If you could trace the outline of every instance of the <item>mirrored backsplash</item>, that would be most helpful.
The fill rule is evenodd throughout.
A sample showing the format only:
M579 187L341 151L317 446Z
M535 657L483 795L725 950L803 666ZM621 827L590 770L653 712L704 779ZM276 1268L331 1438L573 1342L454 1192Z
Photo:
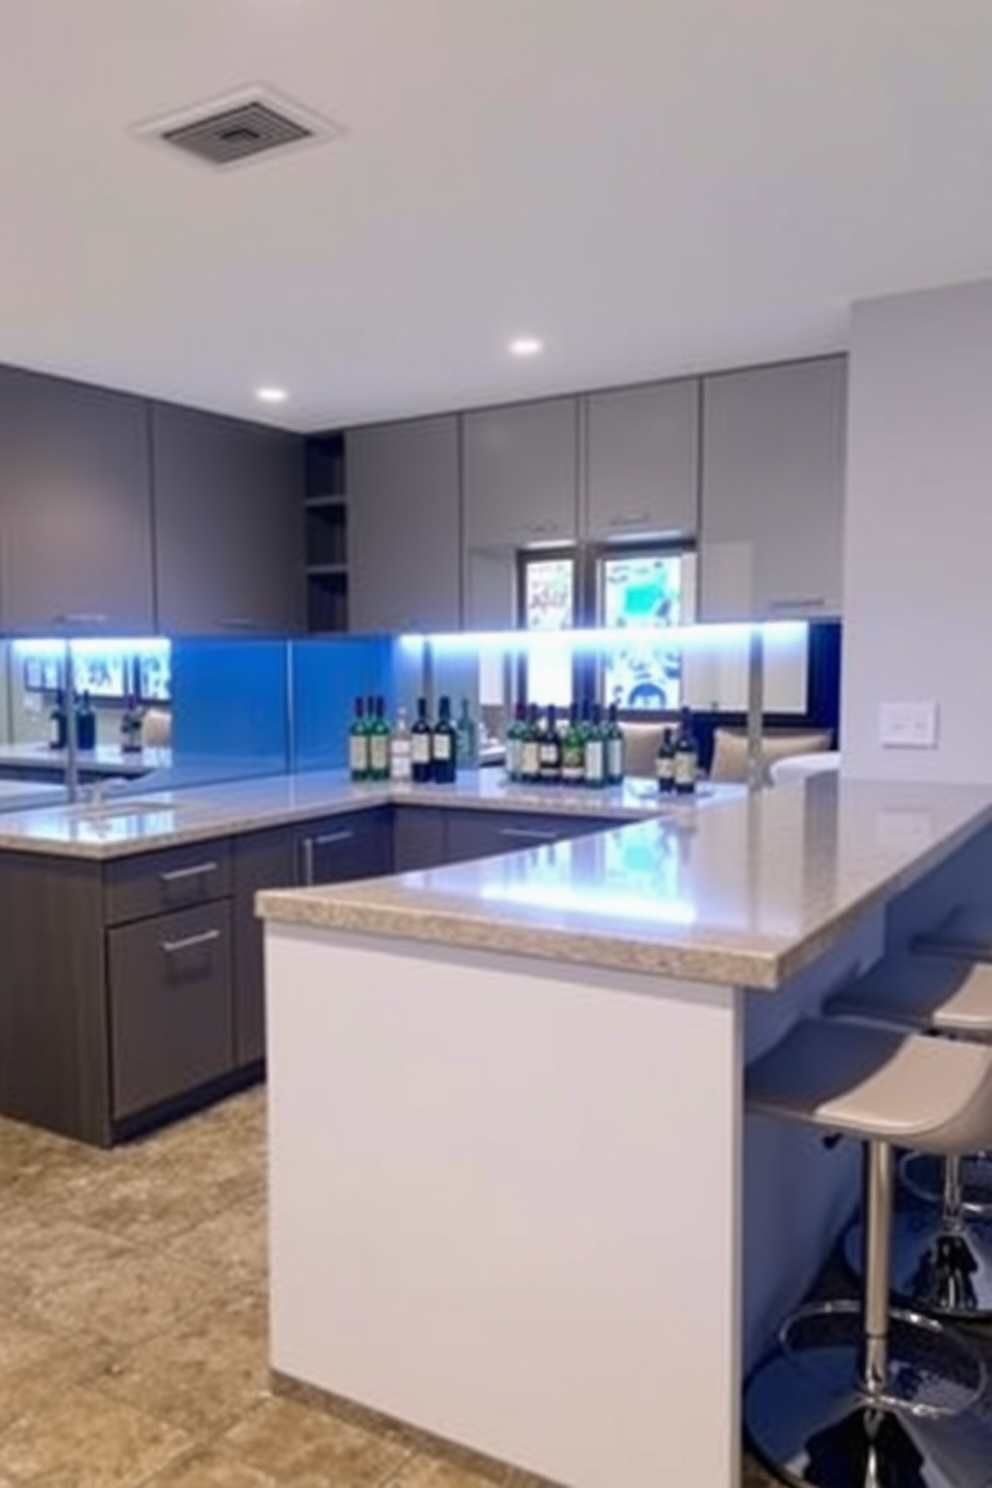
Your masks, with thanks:
M448 696L456 713L465 705L477 723L481 760L498 763L515 703L616 702L626 718L663 718L688 705L703 719L740 723L747 708L749 626L704 625L642 630L634 625L599 631L517 631L498 635L354 636L302 639L156 638L0 639L0 810L10 798L10 781L61 789L65 781L65 731L71 723L64 696L69 645L78 704L74 714L81 784L140 791L291 772L346 768L348 730L355 698L382 698L389 717L402 705L412 719L423 695L433 715L441 696ZM764 650L764 714L778 724L836 729L839 692L840 625L791 623L761 626Z

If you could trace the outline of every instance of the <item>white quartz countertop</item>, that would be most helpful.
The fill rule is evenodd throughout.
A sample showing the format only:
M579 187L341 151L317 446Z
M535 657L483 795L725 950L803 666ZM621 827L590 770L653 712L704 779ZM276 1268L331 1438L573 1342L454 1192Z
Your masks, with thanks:
M0 779L0 813L45 804L54 804L65 800L65 790L61 785L25 780L8 780Z
M465 775L452 787L351 783L343 772L320 772L264 777L172 790L144 790L138 781L126 794L106 795L100 803L5 812L0 799L0 850L103 860L392 803L483 810L505 810L635 821L678 809L658 797L653 781L632 779L622 787L592 790L507 785L500 772L488 770ZM703 787L700 805L740 792L740 787Z
M300 890L271 890L258 896L259 911L267 921L558 960L722 984L774 989L819 956L867 910L897 895L992 821L992 792L987 788L850 781L829 773L757 793L715 798L705 810L676 808L665 817L507 855L394 877Z

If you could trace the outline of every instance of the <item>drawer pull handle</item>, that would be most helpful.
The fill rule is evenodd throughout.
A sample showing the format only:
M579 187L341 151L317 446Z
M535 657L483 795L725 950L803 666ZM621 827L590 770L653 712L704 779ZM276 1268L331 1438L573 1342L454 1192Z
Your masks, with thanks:
M518 827L504 827L499 830L502 836L527 840L550 841L556 841L559 834L553 830L546 830Z
M826 607L826 598L822 597L804 597L777 599L770 601L770 610L777 611L819 609Z
M609 526L615 528L646 527L650 519L647 511L628 514L616 514L609 519Z
M76 612L71 613L63 613L53 616L53 622L58 624L84 626L90 625L99 626L107 625L109 618L107 614Z
M356 835L354 829L348 829L317 836L312 839L315 846L320 847L328 846L333 844L350 840Z
M160 948L167 955L178 954L220 940L221 931L215 928L193 935L176 940L164 940L160 942Z
M209 861L185 868L166 871L159 875L161 882L166 885L177 883L188 879L206 876L217 871L219 865L214 861Z

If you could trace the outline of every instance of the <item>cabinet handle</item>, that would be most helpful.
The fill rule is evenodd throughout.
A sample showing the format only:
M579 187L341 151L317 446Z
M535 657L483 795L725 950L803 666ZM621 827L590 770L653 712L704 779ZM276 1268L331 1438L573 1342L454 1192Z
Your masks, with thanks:
M500 829L501 836L526 840L555 841L559 835L556 831L519 827L505 827Z
M311 836L301 841L302 865L302 882L304 887L314 886L315 873L314 866L314 840Z
M806 610L811 609L823 609L827 603L825 597L802 597L770 600L769 608L774 611Z
M53 623L76 625L93 625L100 626L108 624L110 617L105 614L78 612L80 613L64 613L53 616Z
M208 861L190 867L163 872L159 876L161 883L167 885L198 877L204 877L217 871L219 865L214 861Z
M316 836L310 840L313 845L319 847L329 846L335 843L351 840L355 835L355 829L348 829Z
M220 940L221 931L215 928L190 936L175 940L166 940L160 941L160 949L167 955L178 954Z
M225 617L219 620L220 626L225 629L234 629L241 630L257 628L257 622L249 617Z
M612 528L646 527L650 520L649 514L645 511L635 513L614 515L609 520L608 525Z

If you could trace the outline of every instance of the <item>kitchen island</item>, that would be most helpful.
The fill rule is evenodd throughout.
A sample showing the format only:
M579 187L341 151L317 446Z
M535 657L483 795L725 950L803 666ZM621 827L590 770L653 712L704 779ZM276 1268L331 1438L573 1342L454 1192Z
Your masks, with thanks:
M739 1480L741 1381L784 1314L805 1292L854 1204L858 1158L852 1143L828 1149L814 1134L743 1114L743 1069L834 987L988 881L992 795L987 789L851 782L825 777L499 857L364 883L263 894L269 1027L272 1362L280 1386L417 1431L568 1488L732 1488Z

